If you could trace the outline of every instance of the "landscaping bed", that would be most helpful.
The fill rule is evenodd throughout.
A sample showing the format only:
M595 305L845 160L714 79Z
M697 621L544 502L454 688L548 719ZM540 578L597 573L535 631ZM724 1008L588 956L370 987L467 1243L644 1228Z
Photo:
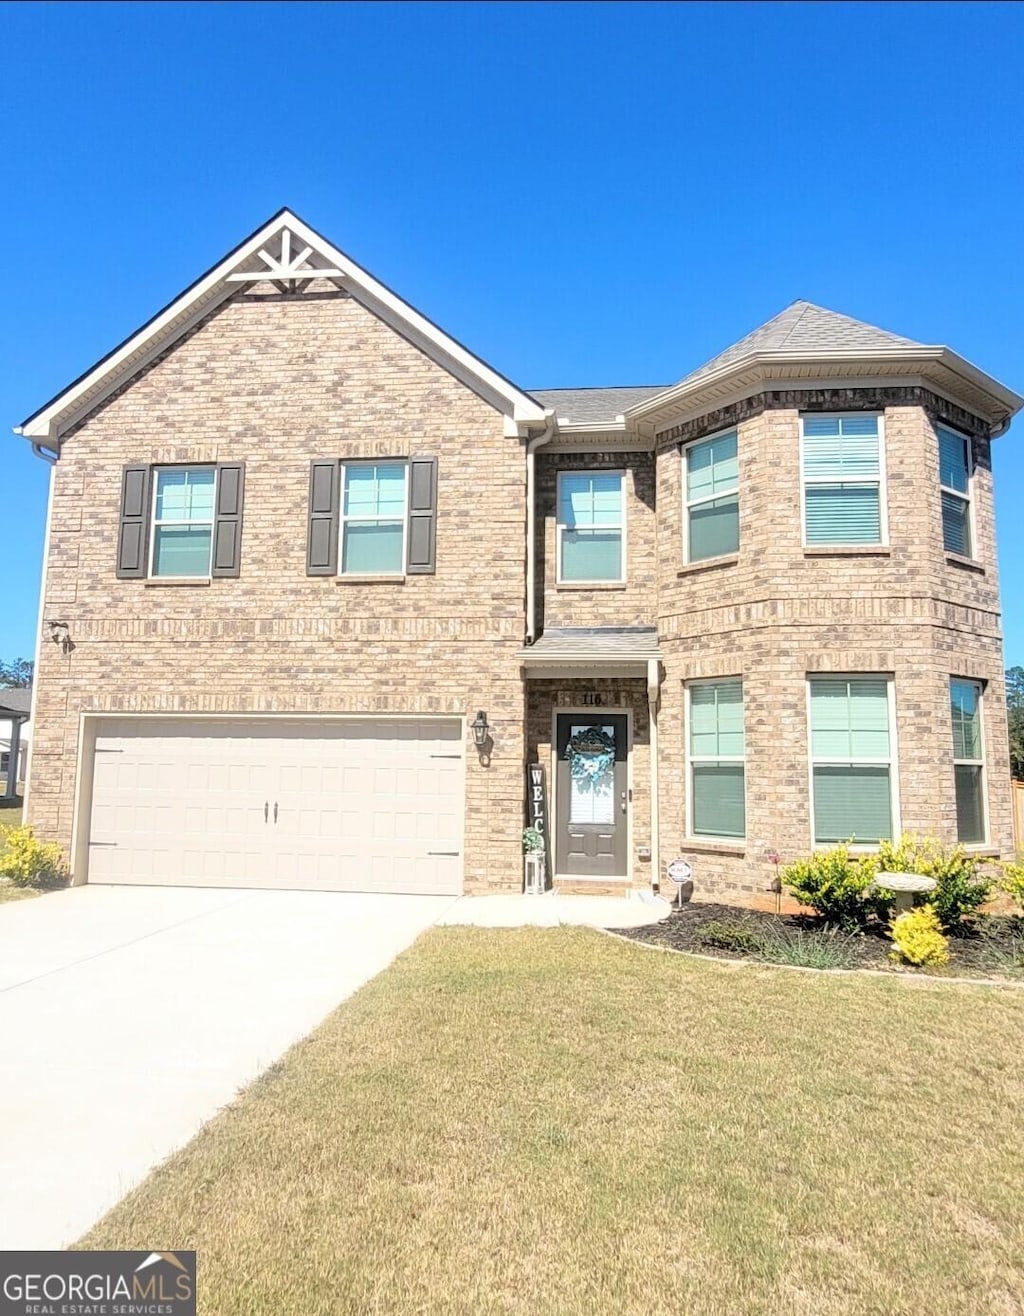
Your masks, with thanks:
M860 968L948 976L1024 978L1024 918L982 914L949 938L949 963L939 968L916 967L892 960L893 943L884 924L849 932L831 928L824 920L811 915L778 915L720 904L699 902L684 905L659 924L620 931L623 937L678 951L699 953L734 960L742 959L826 969Z

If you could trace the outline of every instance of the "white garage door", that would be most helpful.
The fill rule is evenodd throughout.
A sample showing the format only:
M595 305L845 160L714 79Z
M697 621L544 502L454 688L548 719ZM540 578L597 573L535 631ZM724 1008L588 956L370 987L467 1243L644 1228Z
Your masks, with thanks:
M120 720L101 723L96 736L89 855L89 880L98 883L195 885L448 894L461 894L464 784L462 731L457 721L393 719L320 722L213 720Z

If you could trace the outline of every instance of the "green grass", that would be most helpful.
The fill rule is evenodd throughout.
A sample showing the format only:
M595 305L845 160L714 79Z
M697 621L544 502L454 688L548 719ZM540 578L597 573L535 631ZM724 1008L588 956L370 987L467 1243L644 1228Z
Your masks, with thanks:
M211 1316L356 1313L679 1314L697 1316L1021 1313L1024 1308L1022 992L893 977L808 975L658 953L585 930L435 930L338 1011L89 1233L82 1247L198 1249L201 1311Z
M11 903L34 898L46 893L42 891L28 888L21 888L0 884L0 903Z

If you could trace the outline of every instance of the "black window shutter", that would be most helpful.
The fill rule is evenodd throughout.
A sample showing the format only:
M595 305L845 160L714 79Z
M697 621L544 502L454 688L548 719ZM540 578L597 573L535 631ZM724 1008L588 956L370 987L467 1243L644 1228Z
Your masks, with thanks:
M337 571L339 514L339 486L340 464L338 460L328 461L313 460L311 464L309 492L307 548L307 575L334 575Z
M217 466L216 501L211 576L215 577L239 577L244 487L244 463L224 463Z
M407 570L408 574L431 574L435 573L438 465L436 456L412 456L409 461L409 492Z
M134 579L146 578L150 511L151 468L147 466L130 466L123 469L116 570L117 578Z

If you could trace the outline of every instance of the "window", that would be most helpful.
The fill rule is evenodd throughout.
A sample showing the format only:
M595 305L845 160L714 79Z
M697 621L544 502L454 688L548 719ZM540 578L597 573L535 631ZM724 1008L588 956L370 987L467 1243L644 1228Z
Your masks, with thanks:
M726 839L744 838L745 834L745 742L742 680L737 679L691 683L688 687L689 835Z
M151 570L152 577L210 577L215 505L216 470L212 467L155 468Z
M563 472L558 475L558 508L557 521L559 582L621 582L624 578L624 544L623 477L621 472L603 473Z
M950 693L958 839L965 844L983 844L986 838L984 798L984 761L981 718L982 685L975 681L952 678L950 684Z
M341 557L341 573L361 575L403 574L405 561L406 488L406 467L404 463L373 464L360 463L344 465L342 472L343 483Z
M822 415L802 417L802 469L804 492L805 545L879 545L884 543L884 490L880 417L860 414L851 416Z
M893 762L891 730L892 687L888 678L872 677L813 677L809 681L813 838L815 845L850 841L870 845L893 836Z
M693 562L736 553L739 545L737 435L735 431L688 445L683 451L685 473L684 561Z
M972 540L970 520L970 485L972 468L970 440L951 430L939 426L938 431L943 537L944 546L947 551L967 557L972 557Z

